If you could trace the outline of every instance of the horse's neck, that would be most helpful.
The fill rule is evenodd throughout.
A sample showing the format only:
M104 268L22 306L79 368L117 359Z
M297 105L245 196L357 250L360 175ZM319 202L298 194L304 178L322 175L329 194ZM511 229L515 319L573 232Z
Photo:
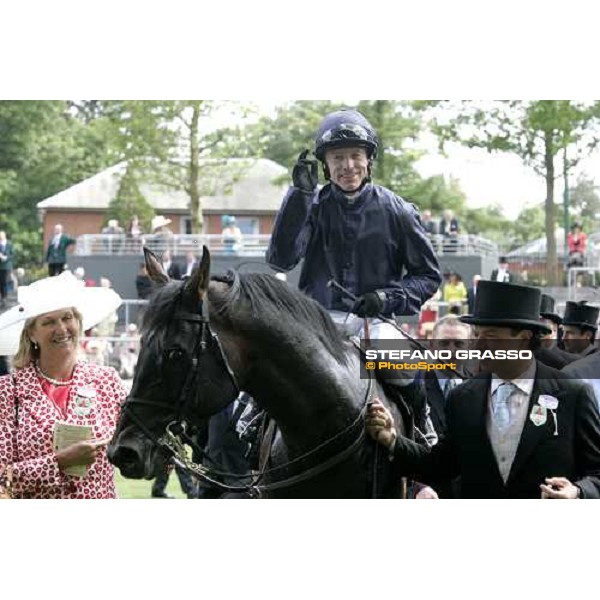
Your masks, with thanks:
M248 389L259 405L275 419L287 444L299 448L312 447L342 430L357 416L360 410L367 382L360 380L358 363L352 357L348 366L342 366L325 351L310 355L306 354L293 357L272 353L268 359L258 360L248 383Z

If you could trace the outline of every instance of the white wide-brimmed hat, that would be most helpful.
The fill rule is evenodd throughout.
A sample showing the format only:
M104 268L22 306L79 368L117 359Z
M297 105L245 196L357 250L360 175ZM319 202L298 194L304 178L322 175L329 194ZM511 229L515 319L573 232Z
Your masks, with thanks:
M153 217L151 223L152 232L159 228L165 226L169 225L172 222L171 219L168 219L161 215L156 215L158 216Z
M19 286L18 291L18 305L0 315L0 355L11 356L17 352L20 336L26 321L37 316L65 308L74 307L83 315L83 331L92 328L118 309L122 302L121 297L112 289L100 287L87 287L69 271L65 271L59 275L39 280L27 286Z

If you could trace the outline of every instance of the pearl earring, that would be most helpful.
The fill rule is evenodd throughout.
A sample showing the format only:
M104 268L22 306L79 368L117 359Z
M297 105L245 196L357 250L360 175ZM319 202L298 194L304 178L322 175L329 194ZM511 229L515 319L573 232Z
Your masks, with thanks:
M39 347L38 344L34 341L32 341L32 345L34 350L37 351Z

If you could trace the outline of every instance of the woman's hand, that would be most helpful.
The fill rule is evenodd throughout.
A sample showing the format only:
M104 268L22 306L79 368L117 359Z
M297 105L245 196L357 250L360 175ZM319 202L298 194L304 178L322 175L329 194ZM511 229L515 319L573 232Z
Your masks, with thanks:
M56 453L56 458L60 470L63 471L67 468L78 465L90 465L94 463L102 451L111 440L107 439L81 441L71 445Z
M393 449L397 436L397 432L395 428L392 414L377 398L368 406L366 418L366 427L367 431L375 441L383 445L390 450Z

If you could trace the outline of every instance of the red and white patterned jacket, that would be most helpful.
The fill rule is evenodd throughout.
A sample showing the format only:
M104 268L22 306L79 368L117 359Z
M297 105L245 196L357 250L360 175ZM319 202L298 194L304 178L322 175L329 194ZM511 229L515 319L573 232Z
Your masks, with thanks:
M117 373L114 369L78 361L75 368L70 392L66 420L60 413L53 403L44 393L33 365L15 371L14 375L0 376L0 465L13 465L13 490L15 498L116 498L114 468L107 460L106 451L102 450L94 464L90 465L84 478L65 475L59 469L53 449L54 424L58 421L79 425L92 425L94 439L112 437L116 428L121 406L127 394ZM83 410L79 410L81 397L77 398L80 390L92 403ZM15 431L15 391L18 398L18 426Z

